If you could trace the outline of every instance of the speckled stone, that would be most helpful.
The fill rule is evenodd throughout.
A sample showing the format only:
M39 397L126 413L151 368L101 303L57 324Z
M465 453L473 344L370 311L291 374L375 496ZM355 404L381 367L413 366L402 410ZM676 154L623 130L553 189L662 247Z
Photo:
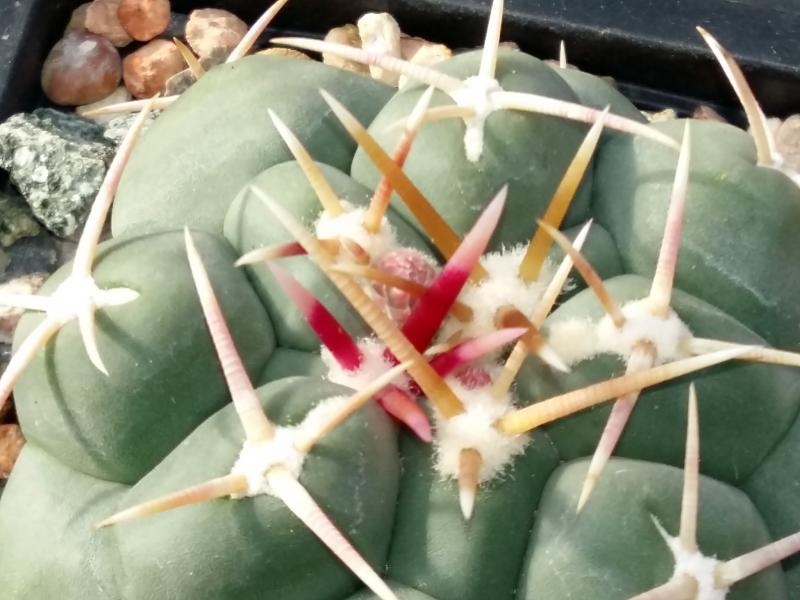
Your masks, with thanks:
M40 232L41 228L33 216L30 208L20 194L10 185L0 186L0 245L5 248L10 246L20 238L35 236Z
M4 251L0 249L0 281L4 276L6 271L11 261L9 255Z
M9 172L12 181L28 203L37 219L49 230L59 237L71 237L79 231L97 194L114 151L114 145L103 137L103 128L74 114L69 114L50 109L38 109L34 112L14 115L0 126L0 167Z

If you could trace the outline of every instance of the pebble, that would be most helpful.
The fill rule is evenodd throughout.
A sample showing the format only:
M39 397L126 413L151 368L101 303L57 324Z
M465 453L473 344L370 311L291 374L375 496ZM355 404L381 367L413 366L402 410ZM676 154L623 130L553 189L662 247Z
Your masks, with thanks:
M665 122L674 120L678 118L677 112L671 108L667 108L660 111L654 112L642 111L644 115L648 120L648 122L653 123Z
M131 43L132 39L123 27L118 16L118 9L122 0L94 0L88 8L86 13L85 28L89 31L99 35L107 39L116 47L121 48L126 46Z
M95 102L77 107L76 112L83 117L85 112L91 111L102 107L130 101L132 97L130 93L125 86L119 86L116 90L106 97ZM84 117L100 124L106 124L115 118L117 115L98 115L94 116Z
M165 85L165 95L168 96L181 94L198 80L190 68L186 68L169 78ZM199 63L206 72L214 66L224 61L224 57L214 57L199 59ZM217 62L217 58L222 59Z
M303 60L311 60L311 58L306 54L298 50L291 48L277 47L273 47L257 52L257 54L268 56L278 56L288 58L293 58Z
M421 62L425 60L434 59L438 62L452 57L452 50L444 44L437 44L421 38L403 35L400 40L401 58L408 61L415 62L415 64L436 64L433 62Z
M99 189L114 151L114 145L103 137L103 128L73 113L66 113L51 109L38 109L31 113L15 114L0 126L0 167L9 172L11 180L28 203L39 222L59 237L71 237L79 230Z
M72 12L70 20L67 25L65 32L76 31L86 31L86 21L88 8L93 2L85 2L79 6Z
M66 106L83 105L102 99L114 91L119 84L122 72L120 57L115 47L105 38L92 33L72 31L66 34L53 48L48 55L43 67L41 77L42 88L47 96L53 103Z
M14 279L0 285L0 292L29 295L34 295L41 288L48 276L46 273L31 273ZM19 308L0 306L0 344L11 344L13 340L13 336L18 322L25 310Z
M25 443L20 427L15 424L8 424L6 425L0 425L0 479L7 479Z
M324 39L327 42L345 45L356 48L362 48L362 42L358 28L354 24L349 24L329 30ZM354 72L365 74L369 73L369 67L360 63L349 61L328 53L322 53L323 63L338 68Z
M190 14L186 27L185 37L193 51L201 58L211 57L216 53L223 51L226 57L237 46L248 30L247 24L235 15L225 10L208 8L195 10Z
M403 59L415 64L422 66L432 66L442 61L452 57L452 50L448 47L442 44L437 44L420 38L404 36L400 38L401 56ZM398 81L398 85L401 89L414 81L405 76L401 76Z
M118 11L119 21L129 36L138 41L148 41L163 33L170 24L171 9L169 0L121 0Z
M785 120L778 128L775 135L777 149L789 166L795 170L800 171L800 115L792 115Z
M704 105L700 105L693 110L692 119L707 120L721 122L727 122L718 112L709 106Z
M364 50L397 58L401 58L401 48L400 44L401 32L397 21L388 13L365 13L357 22L358 29L362 44ZM372 78L392 86L398 85L399 75L376 66L369 67Z
M133 96L137 98L149 98L159 92L163 92L167 80L184 69L185 63L178 49L172 41L157 39L148 43L126 57L123 62L123 76L126 86Z
M180 95L195 83L197 80L191 69L187 68L172 76L168 79L165 85L165 90L164 95L169 96Z
M102 136L116 147L120 144L134 122L138 116L137 112L128 114L115 116L106 126ZM141 133L144 134L151 125L154 120L160 115L161 111L151 111L142 127Z

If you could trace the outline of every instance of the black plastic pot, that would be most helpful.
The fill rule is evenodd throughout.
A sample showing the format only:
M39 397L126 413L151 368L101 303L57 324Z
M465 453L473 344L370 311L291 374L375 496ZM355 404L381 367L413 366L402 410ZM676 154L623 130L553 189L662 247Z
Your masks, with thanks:
M693 27L704 24L739 59L767 113L780 116L800 111L800 3L794 0L616 0L507 0L504 37L539 57L555 57L560 39L566 42L570 62L591 73L614 76L625 93L643 108L672 107L688 111L699 103L709 104L736 118L735 100L718 68ZM404 31L460 47L480 45L491 0L292 0L275 23L278 28L319 34L334 26L353 21L366 11L389 11L398 19ZM0 118L44 103L39 84L40 67L48 51L61 34L71 12L82 0L0 0ZM186 13L200 6L227 8L251 23L271 0L173 0L173 10Z

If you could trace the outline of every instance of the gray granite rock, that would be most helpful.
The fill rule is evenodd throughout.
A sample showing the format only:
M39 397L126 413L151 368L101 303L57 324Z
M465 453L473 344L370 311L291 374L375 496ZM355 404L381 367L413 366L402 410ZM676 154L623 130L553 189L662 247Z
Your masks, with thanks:
M79 232L97 193L114 152L114 145L104 138L102 127L71 113L64 113L51 109L37 109L32 113L16 114L0 125L0 167L9 172L11 179L30 206L36 218L57 236L70 238Z
M5 248L11 245L21 238L35 236L40 232L41 227L34 217L29 206L18 192L8 183L6 186L0 186L0 246Z
M0 249L0 281L3 278L9 265L10 265L11 259L8 254L4 251Z

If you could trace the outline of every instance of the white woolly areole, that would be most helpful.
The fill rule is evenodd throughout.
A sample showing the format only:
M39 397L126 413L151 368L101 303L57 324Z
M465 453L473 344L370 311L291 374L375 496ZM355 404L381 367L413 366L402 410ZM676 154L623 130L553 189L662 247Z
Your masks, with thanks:
M305 436L314 434L327 424L334 415L339 412L343 404L349 397L342 395L337 395L325 399L321 401L310 411L307 414L301 423L295 427L296 434L296 438L304 438Z
M600 353L597 336L597 324L588 318L583 319L570 319L558 322L549 327L547 331L547 340L550 346L554 351L568 366L572 366L582 361L590 358Z
M452 94L452 98L459 106L471 108L476 113L471 117L464 119L466 126L466 130L464 139L465 151L467 158L470 162L477 162L481 157L484 145L484 131L486 119L497 109L492 97L494 92L503 91L497 79L478 76L473 76L463 81L461 87Z
M322 360L328 369L327 379L331 382L357 390L362 390L368 387L379 377L396 365L385 358L385 345L372 338L366 338L358 341L358 346L362 354L362 363L357 370L349 371L343 368L335 359L328 349L323 347L321 353ZM391 383L407 391L410 379L405 375L401 374Z
M349 239L360 245L369 255L373 262L379 259L388 252L397 248L398 244L394 228L384 216L381 220L379 231L373 234L367 231L363 225L366 209L362 207L354 207L349 202L341 201L345 212L334 217L323 211L315 225L316 236L320 239Z
M266 475L271 468L279 465L287 469L295 478L299 477L306 455L296 449L297 427L278 427L275 431L275 435L271 440L253 443L249 441L245 441L236 462L231 470L231 474L241 474L246 478L248 486L246 491L242 494L231 496L235 498L251 497L259 495L275 495L268 482Z
M553 324L548 330L548 341L556 353L570 366L600 354L615 354L626 360L630 358L635 346L642 342L649 342L656 350L655 364L670 362L690 356L688 343L693 337L689 328L671 308L666 318L653 315L646 298L626 303L621 309L626 321L622 328L617 328L607 314L595 324L589 319L570 319Z
M670 549L673 555L676 564L671 581L688 576L695 580L697 584L697 592L694 600L725 600L729 588L716 588L716 569L721 563L716 558L704 556L700 551L689 552L685 549L678 538L668 535L658 520L653 516L654 523Z
M525 315L530 316L539 303L544 292L555 272L556 267L551 259L546 259L538 278L530 283L525 282L519 277L518 269L527 250L527 246L522 244L509 248L504 248L498 252L492 252L484 255L480 261L489 275L476 285L469 280L457 299L473 310L473 320L468 323L462 323L450 315L444 322L437 339L441 341L449 339L456 331L463 331L467 339L487 334L497 329L494 321L497 310L504 306L513 305Z
M621 309L626 321L620 329L616 327L608 315L604 316L597 325L598 342L601 352L613 353L628 359L631 355L635 346L642 341L651 343L656 351L656 363L665 363L690 356L687 343L692 337L691 331L680 319L675 312L670 309L668 315L664 318L652 315L647 298L627 303Z
M140 295L136 291L126 288L100 289L95 283L91 276L80 276L70 275L55 290L48 305L47 315L60 323L64 324L77 318L79 311L88 304L100 308L125 304L136 299Z
M435 453L435 468L444 479L458 477L461 451L465 449L474 449L481 455L482 461L478 482L483 483L502 475L515 457L523 452L530 441L530 436L526 434L511 437L501 433L493 426L496 421L515 409L510 394L496 400L491 394L491 387L475 389L467 389L455 377L448 377L447 382L465 406L466 411L452 418L447 419L435 413L436 435L434 441Z

